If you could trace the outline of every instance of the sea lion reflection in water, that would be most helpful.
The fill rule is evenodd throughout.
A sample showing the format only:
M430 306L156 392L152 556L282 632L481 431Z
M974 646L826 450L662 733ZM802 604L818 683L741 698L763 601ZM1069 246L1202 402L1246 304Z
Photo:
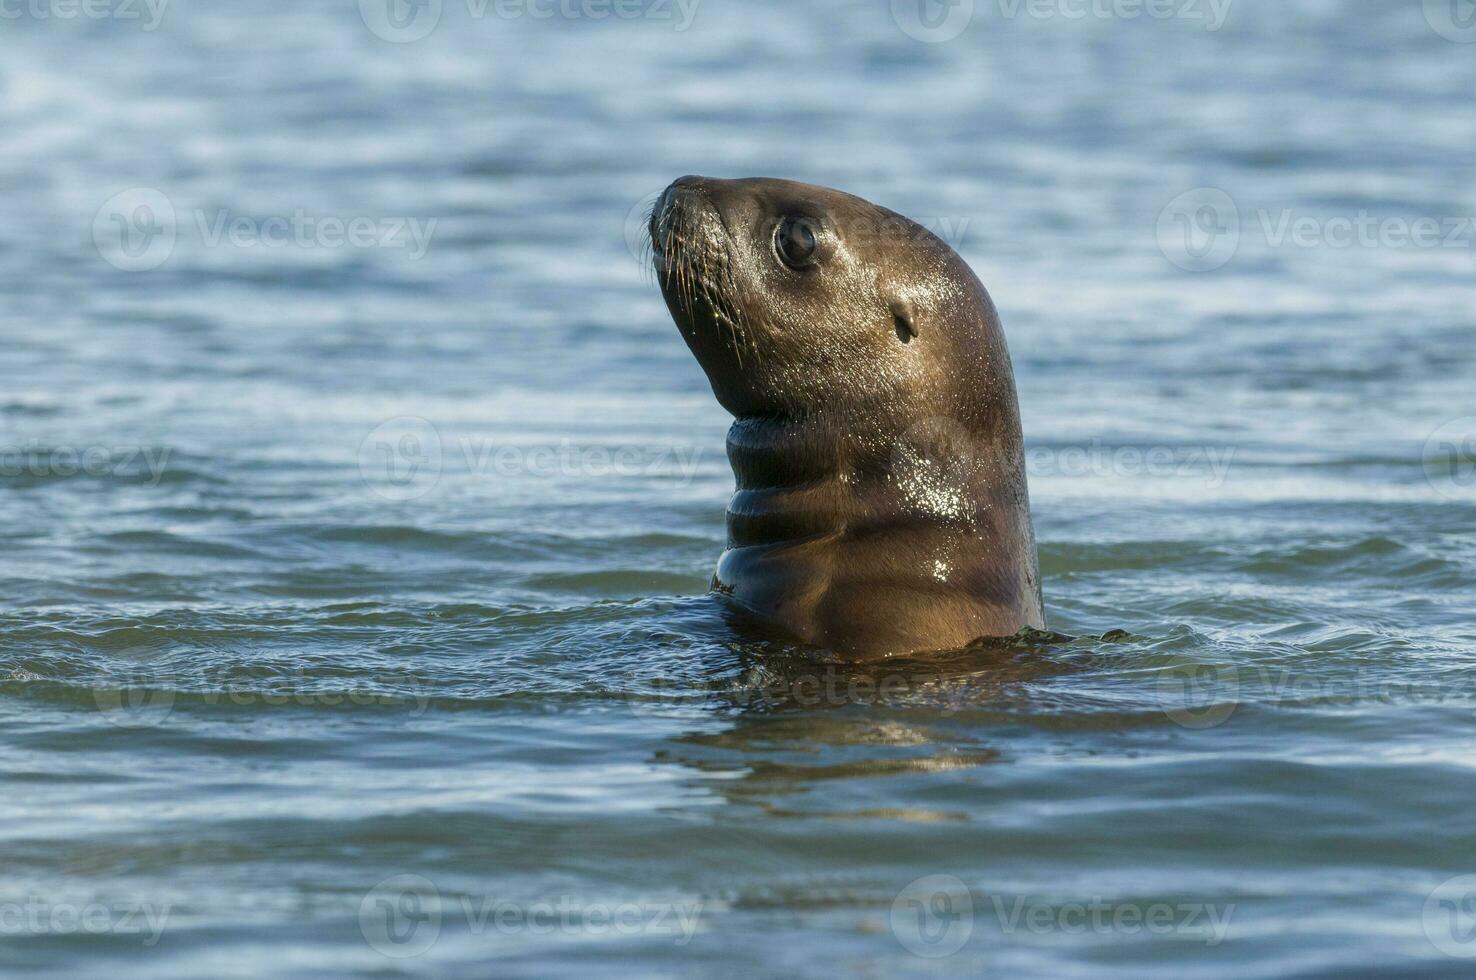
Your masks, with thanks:
M728 510L728 542L712 583L749 617L789 637L857 658L959 648L974 640L1045 628L1017 399L1005 338L989 294L948 244L907 218L840 191L777 179L720 180L684 176L662 193L649 225L656 273L670 312L722 405L736 417L726 443L737 486Z

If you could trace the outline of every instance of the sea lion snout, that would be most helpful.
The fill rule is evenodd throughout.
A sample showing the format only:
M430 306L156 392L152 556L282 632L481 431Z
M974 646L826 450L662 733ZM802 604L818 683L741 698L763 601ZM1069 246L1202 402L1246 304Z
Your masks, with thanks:
M668 234L673 228L682 209L689 206L693 195L700 195L707 182L706 178L694 175L686 175L672 182L657 199L650 218L649 232L653 249L657 255L664 255Z

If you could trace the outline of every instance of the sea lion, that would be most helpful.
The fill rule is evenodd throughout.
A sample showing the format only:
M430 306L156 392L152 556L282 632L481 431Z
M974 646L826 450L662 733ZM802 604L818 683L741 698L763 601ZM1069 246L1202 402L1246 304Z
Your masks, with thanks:
M712 585L746 614L794 639L857 658L938 650L1045 627L1016 393L1004 336L991 297L963 260L941 239L895 212L833 189L770 178L723 180L686 176L673 183L656 202L648 228L657 278L671 314L723 407L736 416L726 443L737 487L727 512L728 540Z

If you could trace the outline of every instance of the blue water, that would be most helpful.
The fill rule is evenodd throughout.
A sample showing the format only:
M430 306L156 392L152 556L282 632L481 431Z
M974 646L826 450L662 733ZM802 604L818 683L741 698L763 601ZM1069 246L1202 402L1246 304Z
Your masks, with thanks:
M320 976L1461 976L1476 962L1476 558L1475 44L1442 3L1236 0L1213 26L1207 0L1170 19L978 0L971 21L921 29L905 3L702 0L692 16L511 18L454 0L385 20L377 3L177 0L161 10L110 0L99 19L16 2L0 25L0 733L0 971L62 976ZM724 540L726 422L639 260L639 224L653 194L683 173L783 176L840 187L910 215L951 240L990 288L1006 326L1018 379L1049 625L1070 639L853 668L735 630L703 594Z

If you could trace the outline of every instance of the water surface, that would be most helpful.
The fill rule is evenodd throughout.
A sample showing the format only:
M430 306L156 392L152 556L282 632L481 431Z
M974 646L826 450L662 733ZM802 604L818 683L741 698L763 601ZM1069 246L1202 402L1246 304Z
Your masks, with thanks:
M0 447L0 969L59 976L559 975L1456 976L1470 968L1476 841L1473 817L1476 487L1472 480L1476 228L1438 245L1401 243L1388 226L1340 248L1337 222L1471 222L1474 47L1441 36L1418 3L1239 0L1215 32L1195 18L1033 16L981 1L961 35L938 44L908 36L885 3L703 2L684 31L673 18L503 18L448 0L427 37L396 44L374 34L375 4L176 0L158 22L22 17L0 21ZM724 538L726 420L629 245L651 194L683 173L790 176L858 192L945 233L993 291L1015 356L1050 627L1077 638L854 669L742 633L703 595ZM1299 244L1282 220L1313 222Z

